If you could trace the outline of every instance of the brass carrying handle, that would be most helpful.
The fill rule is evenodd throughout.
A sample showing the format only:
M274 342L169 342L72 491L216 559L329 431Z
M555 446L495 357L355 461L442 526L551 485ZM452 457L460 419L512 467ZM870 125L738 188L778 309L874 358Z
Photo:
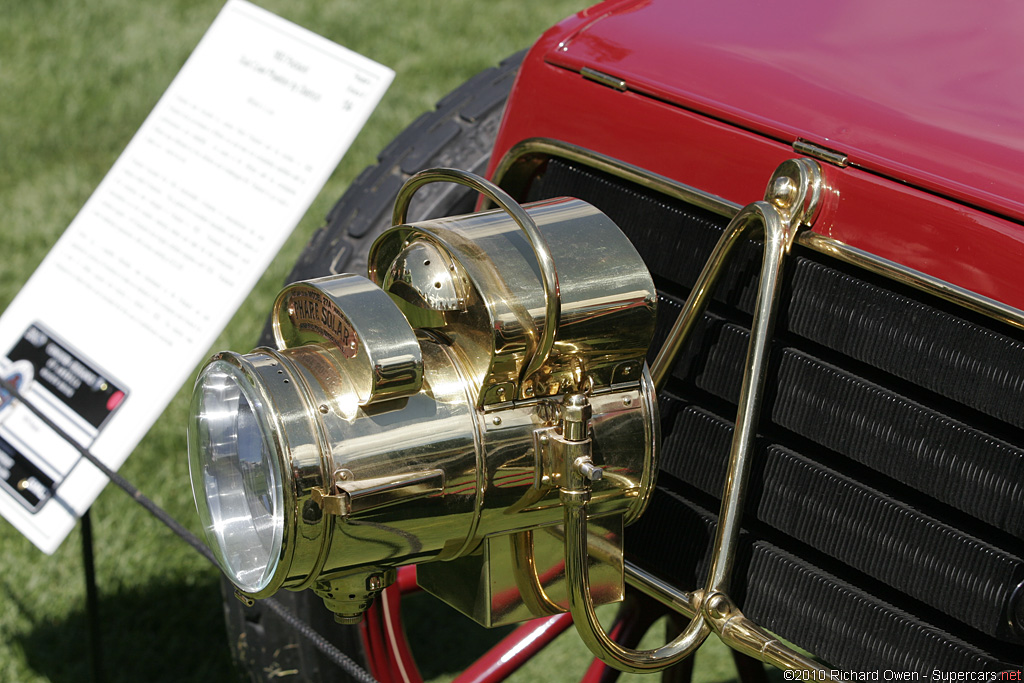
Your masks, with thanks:
M507 213L525 234L537 261L540 271L545 300L545 314L541 338L534 346L528 362L524 363L519 380L519 391L522 392L525 381L541 368L551 351L561 312L559 281L550 248L533 219L520 204L496 185L485 179L472 173L453 168L436 168L421 171L410 177L399 191L393 210L392 225L396 226L405 224L412 196L423 185L438 182L449 182L469 187L492 201Z

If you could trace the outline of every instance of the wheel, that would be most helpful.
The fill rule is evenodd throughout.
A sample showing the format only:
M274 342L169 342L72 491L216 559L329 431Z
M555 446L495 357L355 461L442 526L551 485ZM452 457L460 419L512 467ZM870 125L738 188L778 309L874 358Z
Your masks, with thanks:
M363 171L329 212L324 226L313 235L288 277L289 282L345 272L365 274L367 249L376 237L390 226L392 206L399 188L411 174L429 167L450 166L482 174L488 162L505 103L524 53L520 53L477 75L443 98L433 111L419 117L378 155L378 163ZM229 642L236 665L252 681L300 680L316 682L348 680L340 670L272 611L258 603L248 608L234 597L234 588L223 580L224 606ZM364 646L381 613L379 604L361 628L337 625L318 597L310 591L295 593L281 591L274 598L365 667L375 668ZM410 220L472 212L476 197L470 189L451 184L434 184L417 192L409 213ZM273 345L269 324L263 334L260 345ZM397 630L387 628L392 637Z

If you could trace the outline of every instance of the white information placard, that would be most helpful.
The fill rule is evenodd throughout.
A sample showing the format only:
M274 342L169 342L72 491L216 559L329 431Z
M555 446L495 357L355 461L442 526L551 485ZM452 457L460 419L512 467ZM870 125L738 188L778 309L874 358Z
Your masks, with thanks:
M393 71L242 0L229 1L128 146L32 277L0 319L0 371L49 417L112 469L120 466L186 380L308 208L393 79ZM106 479L39 419L4 393L0 398L0 513L45 552L52 554L105 485Z

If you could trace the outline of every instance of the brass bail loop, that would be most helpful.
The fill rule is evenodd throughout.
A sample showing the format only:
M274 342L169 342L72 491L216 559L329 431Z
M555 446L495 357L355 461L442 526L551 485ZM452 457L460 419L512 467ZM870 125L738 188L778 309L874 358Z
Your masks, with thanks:
M469 187L495 203L509 215L525 234L537 260L545 299L545 314L540 339L533 335L534 343L528 360L524 365L517 384L521 399L529 378L541 368L550 354L561 315L561 302L558 276L550 248L533 219L522 206L496 185L470 172L451 168L435 168L418 172L408 179L399 192L393 209L392 226L406 224L408 211L414 193L422 186L437 182L449 182Z
M754 444L766 377L773 329L778 306L783 266L797 230L810 225L817 213L821 194L821 174L816 162L801 159L784 162L770 180L765 201L754 202L741 209L725 229L654 363L652 374L657 388L663 387L691 331L705 309L714 285L725 269L729 257L738 241L760 232L763 236L763 259L732 444L709 573L703 589L692 594L697 612L682 633L673 641L655 650L637 650L621 647L610 638L597 619L589 589L587 535L590 482L582 476L572 482L579 486L559 491L564 511L566 568L570 610L581 637L598 659L619 670L637 673L659 671L678 663L695 652L713 630L730 646L777 665L818 672L830 677L819 665L782 645L744 618L727 597L740 533L740 523L754 452Z

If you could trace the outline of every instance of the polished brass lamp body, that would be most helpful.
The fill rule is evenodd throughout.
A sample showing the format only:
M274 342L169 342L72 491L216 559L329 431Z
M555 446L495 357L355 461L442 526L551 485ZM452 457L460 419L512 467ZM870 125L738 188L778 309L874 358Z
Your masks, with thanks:
M398 197L395 225L370 248L368 277L342 275L293 284L279 294L272 316L277 348L216 355L197 384L189 446L194 490L209 538L243 597L263 598L282 588L313 588L342 621L356 620L402 565L416 563L421 586L488 627L567 609L571 589L566 586L562 494L585 480L589 497L587 537L589 592L596 603L619 600L623 592L622 528L644 511L657 469L658 420L654 388L644 361L654 328L656 291L646 268L628 240L605 215L582 201L563 198L521 207L492 185L466 173L438 170L415 176ZM418 186L443 181L473 186L501 208L476 214L405 224L405 208ZM256 521L232 537L225 529L239 523L237 510L257 510ZM237 404L256 417L234 420L225 414ZM253 555L238 538L260 539L261 554ZM263 455L239 452L249 442Z

